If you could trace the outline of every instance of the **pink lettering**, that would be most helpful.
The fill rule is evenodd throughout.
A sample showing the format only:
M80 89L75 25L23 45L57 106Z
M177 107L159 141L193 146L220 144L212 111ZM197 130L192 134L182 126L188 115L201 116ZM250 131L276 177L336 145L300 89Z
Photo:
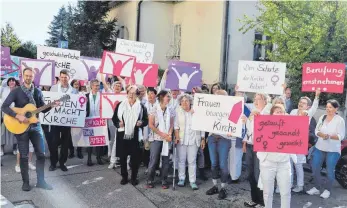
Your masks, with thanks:
M91 146L95 146L106 145L106 143L105 136L91 136L90 138L89 136L89 141Z
M85 124L85 128L94 127L106 126L106 120L104 119L99 118L95 118L93 119L86 119Z

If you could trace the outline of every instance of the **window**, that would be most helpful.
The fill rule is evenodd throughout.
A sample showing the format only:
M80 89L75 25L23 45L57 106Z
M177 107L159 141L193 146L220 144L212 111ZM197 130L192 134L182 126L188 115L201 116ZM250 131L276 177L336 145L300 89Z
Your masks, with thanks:
M181 40L181 25L174 25L173 28L173 33L172 38L170 42L170 46L166 56L169 60L176 59L180 59Z
M255 32L254 50L253 56L253 60L258 61L269 61L267 56L267 52L272 51L273 51L273 46L272 44L266 45L262 45L258 42L261 41L270 41L271 39L271 37L267 36L264 35L259 32Z

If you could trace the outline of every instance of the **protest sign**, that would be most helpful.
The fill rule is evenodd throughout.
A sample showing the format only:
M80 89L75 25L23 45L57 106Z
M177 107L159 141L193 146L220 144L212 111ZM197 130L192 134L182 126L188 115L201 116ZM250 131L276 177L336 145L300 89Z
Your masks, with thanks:
M84 147L103 146L108 146L109 142L108 134L108 130L107 123L106 119L102 119L97 117L90 117L92 118L87 118L85 119L85 123L83 128L71 128L71 135L74 148L75 147Z
M238 91L249 92L255 92L255 93L259 92L269 94L283 95L283 87L282 87L285 82L286 64L278 62L271 62L249 61L239 61L238 69L237 84L239 88Z
M167 74L166 84L166 88L173 90L176 90L187 91L191 92L194 87L201 86L202 78L202 72L200 69L196 69L191 66L170 65L168 68L169 70Z
M242 126L243 126L241 117L243 113L244 101L243 97L224 96L220 95L202 94L198 93L194 95L194 101L193 106L194 112L192 120L192 129L225 135L229 134L230 132L233 136L240 137L242 136Z
M283 153L302 154L307 155L308 151L309 122L309 116L293 116L265 115L254 116L254 134L253 138L254 147L254 151L265 152L278 152Z
M55 78L55 65L54 61L48 60L25 59L24 59L20 59L20 64L21 72L19 76L20 77L20 81L23 81L23 76L22 74L24 69L29 67L33 69L35 72L34 81L33 81L35 86L51 86L54 84Z
M117 38L116 48L116 52L118 53L130 55L136 57L136 62L143 63L151 63L153 62L154 48L154 44L134 41Z
M302 71L302 92L314 92L318 87L322 92L339 93L343 93L344 88L345 68L345 64L341 63L304 63Z
M81 77L79 78L82 80L91 80L96 79L101 63L101 59L97 58L87 57L81 56L80 59L80 66L79 70L83 71L83 73Z
M171 60L168 62L168 66L185 66L190 67L196 69L200 69L200 64L198 63L187 62L175 60Z
M1 71L8 71L12 69L12 66L10 54L10 48L8 47L1 46Z
M47 113L40 113L40 120L41 124L61 126L84 127L86 114L86 105L87 99L84 95L80 94L70 94L70 99L66 101L60 103L59 107L53 108ZM53 102L63 96L65 93L42 91L45 103L48 104Z
M71 79L80 79L83 77L85 72L81 70L79 70L80 66L80 51L66 49L50 47L42 46L38 45L37 48L37 59L40 59L51 60L55 61L55 76L59 77L60 73L60 71L64 69L68 71Z
M159 66L156 64L136 63L135 62L134 69L132 70L131 79L133 84L139 85L143 85L147 87L157 87L157 83L158 71Z
M100 116L101 114L101 118L107 119L111 119L114 113L115 109L119 102L121 102L126 99L126 93L114 94L116 93L102 93L100 97L101 101L100 102L101 110Z
M20 64L20 60L22 59L26 59L26 58L15 56L10 56L11 62L11 68L7 70L1 70L1 77L6 79L12 77L18 80L19 78Z
M131 77L131 74L134 67L136 57L127 55L105 51L104 50L100 68L100 73L107 74L115 75L116 76L120 76Z

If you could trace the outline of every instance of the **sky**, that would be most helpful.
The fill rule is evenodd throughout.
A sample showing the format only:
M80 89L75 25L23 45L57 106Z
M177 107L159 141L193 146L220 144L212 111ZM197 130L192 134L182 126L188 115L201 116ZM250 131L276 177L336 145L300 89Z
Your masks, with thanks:
M46 39L48 39L48 28L50 23L53 19L53 16L57 14L61 6L66 5L70 2L74 5L78 0L0 0L1 22L1 27L3 27L7 21L13 26L15 32L19 38L23 42L32 41L36 44L43 45Z

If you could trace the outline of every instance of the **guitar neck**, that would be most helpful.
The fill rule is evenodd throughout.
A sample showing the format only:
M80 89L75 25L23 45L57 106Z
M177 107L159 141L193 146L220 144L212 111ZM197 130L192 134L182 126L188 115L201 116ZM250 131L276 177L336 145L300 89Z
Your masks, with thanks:
M38 108L34 111L31 113L36 114L37 114L53 106L55 104L53 102L47 105L42 106Z

